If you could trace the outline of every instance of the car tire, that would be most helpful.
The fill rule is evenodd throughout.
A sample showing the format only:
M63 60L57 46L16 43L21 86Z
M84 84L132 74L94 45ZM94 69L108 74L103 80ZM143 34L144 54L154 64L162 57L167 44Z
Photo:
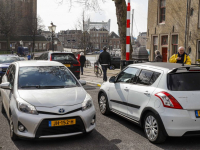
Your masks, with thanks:
M14 125L12 119L12 115L10 118L10 138L14 141L18 140L18 136L14 133Z
M1 107L1 111L4 115L5 113L5 109L2 101Z
M109 115L110 114L110 110L108 100L106 94L102 93L101 93L99 97L98 103L99 101L99 106L100 112L104 115Z
M115 66L113 65L111 65L110 68L110 70L115 70Z
M143 126L145 134L148 140L152 143L159 144L157 143L162 143L166 140L167 136L164 133L164 128L162 124L161 125L161 121L154 113L150 112L148 113L147 113L144 119L144 123Z

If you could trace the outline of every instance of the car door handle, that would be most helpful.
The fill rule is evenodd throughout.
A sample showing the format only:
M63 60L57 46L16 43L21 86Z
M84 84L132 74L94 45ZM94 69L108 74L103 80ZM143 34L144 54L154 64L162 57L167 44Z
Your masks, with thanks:
M147 96L150 96L150 92L149 94L147 90L144 94Z

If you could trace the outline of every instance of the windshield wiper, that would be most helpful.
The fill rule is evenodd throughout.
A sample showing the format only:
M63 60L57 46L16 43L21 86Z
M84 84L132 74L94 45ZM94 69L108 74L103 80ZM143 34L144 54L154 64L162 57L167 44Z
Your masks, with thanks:
M38 86L22 86L19 88L40 88L40 86L36 85Z

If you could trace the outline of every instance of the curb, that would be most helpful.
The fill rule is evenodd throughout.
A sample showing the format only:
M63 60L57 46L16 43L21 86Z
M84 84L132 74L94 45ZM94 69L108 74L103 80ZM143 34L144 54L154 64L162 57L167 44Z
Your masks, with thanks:
M95 85L99 87L101 87L101 84L99 83L88 81L85 82L88 84L90 84Z

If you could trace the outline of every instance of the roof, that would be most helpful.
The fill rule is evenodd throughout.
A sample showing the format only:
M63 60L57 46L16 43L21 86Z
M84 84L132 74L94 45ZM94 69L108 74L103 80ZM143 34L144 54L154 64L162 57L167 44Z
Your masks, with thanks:
M115 35L115 38L120 38L115 32L111 32L110 35L111 38L114 38Z
M190 67L193 65L186 65L182 66L182 64L176 63L172 63L158 62L160 63L156 62L150 62L146 63L142 63L129 65L131 66L140 65L145 66L156 67L157 69L157 67L166 69L171 70L175 68L188 67L186 66Z
M72 52L68 52L56 51L48 51L51 53L63 53L68 54L72 54Z
M30 61L19 61L14 63L16 63L20 66L18 67L22 67L35 66L62 66L64 65L56 61L44 61L38 60L40 61L32 61L28 60Z

